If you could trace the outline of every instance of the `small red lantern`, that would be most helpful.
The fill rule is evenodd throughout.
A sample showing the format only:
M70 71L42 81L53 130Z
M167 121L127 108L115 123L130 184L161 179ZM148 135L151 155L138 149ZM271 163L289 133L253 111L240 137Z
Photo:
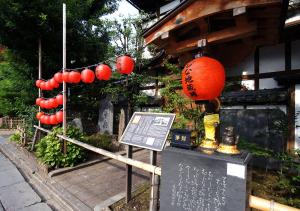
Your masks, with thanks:
M111 68L107 65L103 64L101 64L97 66L95 71L96 73L96 77L100 80L109 80L111 76L112 72Z
M40 107L43 108L44 108L44 101L46 100L42 99L39 104Z
M51 89L52 91L54 87L52 87L52 84L51 86L50 81L46 81L45 84L45 90L51 91Z
M62 79L64 82L69 83L69 72L63 72L62 75Z
M58 107L58 102L57 104L56 99L52 98L48 100L48 105L49 103L50 108L54 108Z
M79 83L81 79L81 74L79 72L75 71L72 71L69 73L68 80L70 83Z
M36 101L36 105L40 105L40 104L43 99L44 98L37 98Z
M43 121L44 119L43 123L44 121L44 124L50 124L50 116L48 115L44 115Z
M63 111L59 111L55 114L56 118L56 119L58 123L62 123L63 121Z
M49 100L44 100L44 104L43 102L44 106L44 108L47 109L51 109L51 105L49 104Z
M46 83L47 82L43 81L40 83L40 89L45 90L45 87Z
M85 83L92 83L94 81L95 77L95 75L93 71L89 69L86 69L82 71L81 74L81 80Z
M134 60L129 56L120 56L122 57L118 57L116 61L116 68L119 73L124 74L128 74L132 73L132 72L134 68Z
M59 82L58 84L54 78L52 78L52 80L51 78L49 82L50 84L53 88L58 88L59 86Z
M44 124L44 119L45 115L44 114L40 117L39 121L43 124Z
M195 59L186 64L182 72L182 82L183 92L189 97L194 100L210 100L214 99L220 95L224 87L225 81L225 71L223 65L218 61L214 59L209 57L204 56Z
M59 72L55 74L54 77L55 81L58 83L63 83L62 73L60 72Z
M57 95L55 99L58 105L63 105L63 96L64 95L60 94L58 95Z
M50 115L49 122L51 125L55 125L58 124L56 117L56 115Z
M40 87L41 82L43 82L43 80L42 80L38 80L36 81L36 85L39 89Z
M36 117L39 121L41 117L42 116L45 114L43 112L38 112L36 115Z

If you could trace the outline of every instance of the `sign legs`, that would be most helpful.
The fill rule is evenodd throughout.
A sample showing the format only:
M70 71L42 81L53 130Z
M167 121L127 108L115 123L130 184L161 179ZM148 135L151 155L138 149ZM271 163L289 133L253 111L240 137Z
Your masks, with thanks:
M131 199L132 183L132 166L130 165L126 165L126 203L128 203ZM133 147L129 145L127 145L127 158L132 158L132 149Z

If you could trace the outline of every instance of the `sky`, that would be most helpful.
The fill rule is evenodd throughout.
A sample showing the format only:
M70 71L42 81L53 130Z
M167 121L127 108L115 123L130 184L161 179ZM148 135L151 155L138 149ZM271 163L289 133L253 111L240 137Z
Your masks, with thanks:
M116 11L112 14L104 16L104 18L111 19L115 19L113 18L119 19L117 18L121 15L125 17L138 15L138 10L133 6L125 0L121 0L119 4L119 7L117 11Z

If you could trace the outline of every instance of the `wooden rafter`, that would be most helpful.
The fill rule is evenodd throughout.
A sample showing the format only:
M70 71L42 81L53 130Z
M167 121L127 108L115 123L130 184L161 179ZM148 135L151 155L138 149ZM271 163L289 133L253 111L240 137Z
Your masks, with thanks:
M197 48L198 42L201 39L206 38L208 44L214 44L229 41L246 37L253 35L256 31L258 26L254 23L246 23L248 24L239 25L241 26L232 27L222 30L208 34L207 37L200 36L200 37L180 42L170 44L166 49L168 53L173 54L180 53L192 50Z
M146 44L151 44L154 40L159 39L162 34L169 32L191 22L193 22L210 15L240 7L251 7L263 5L279 4L282 1L278 0L233 0L229 1L219 0L203 0L199 1L188 1L192 3L187 3L185 7L180 8L176 11L160 21L160 22L148 30L144 35L145 40Z

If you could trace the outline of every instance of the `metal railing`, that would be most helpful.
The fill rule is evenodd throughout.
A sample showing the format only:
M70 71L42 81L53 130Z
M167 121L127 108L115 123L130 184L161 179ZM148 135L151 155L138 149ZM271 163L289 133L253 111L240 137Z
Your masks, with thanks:
M132 159L104 150L87 144L67 137L62 135L56 135L61 139L67 141L99 154L117 160L121 162L132 166L138 168L142 169L148 172L153 173L153 175L157 175L161 176L161 172L162 170L160 167ZM267 200L262 198L251 195L249 197L249 207L264 211L300 211L300 209L295 208L281 204L275 202L271 200ZM35 126L34 127L38 130L40 130L46 133L52 132L41 127Z

